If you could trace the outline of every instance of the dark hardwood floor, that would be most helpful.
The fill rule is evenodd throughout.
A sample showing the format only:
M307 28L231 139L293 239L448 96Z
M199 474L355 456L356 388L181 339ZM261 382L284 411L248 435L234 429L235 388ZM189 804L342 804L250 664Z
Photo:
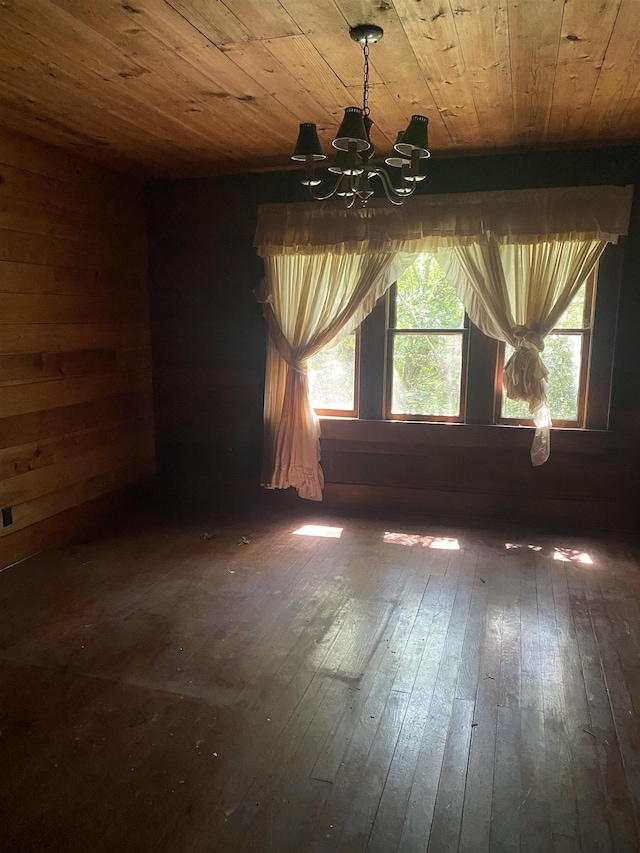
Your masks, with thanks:
M329 517L312 509L304 517L286 513L231 522L180 525L149 517L118 532L34 557L0 574L0 850L11 851L277 853L384 853L638 851L640 804L640 564L631 544L622 541L452 528L391 517Z

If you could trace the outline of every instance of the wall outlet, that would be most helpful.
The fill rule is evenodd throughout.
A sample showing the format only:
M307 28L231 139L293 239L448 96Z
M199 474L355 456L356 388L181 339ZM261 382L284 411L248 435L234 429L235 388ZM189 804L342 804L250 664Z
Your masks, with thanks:
M8 526L12 524L12 507L6 507L2 509L2 526L4 527Z

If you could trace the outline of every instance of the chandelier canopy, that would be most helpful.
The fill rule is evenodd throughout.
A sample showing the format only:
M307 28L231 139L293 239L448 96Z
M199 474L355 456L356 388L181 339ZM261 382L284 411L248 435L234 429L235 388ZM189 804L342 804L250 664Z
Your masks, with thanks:
M362 46L364 57L363 86L363 107L350 106L345 109L344 117L332 144L336 151L335 158L327 170L338 178L328 193L316 188L322 183L315 173L316 165L327 159L321 147L315 123L301 123L295 150L291 159L305 164L301 183L307 186L312 197L317 200L325 200L335 196L343 197L347 207L353 206L357 197L363 206L374 193L369 179L376 177L380 179L387 198L394 204L399 205L415 191L417 183L426 177L424 165L430 156L427 137L428 119L421 115L414 115L406 129L398 133L391 157L386 157L385 164L398 170L400 182L394 183L386 170L371 161L374 149L370 139L370 131L373 124L368 103L369 87L369 45L377 43L383 36L383 29L374 24L362 24L350 29L350 37Z

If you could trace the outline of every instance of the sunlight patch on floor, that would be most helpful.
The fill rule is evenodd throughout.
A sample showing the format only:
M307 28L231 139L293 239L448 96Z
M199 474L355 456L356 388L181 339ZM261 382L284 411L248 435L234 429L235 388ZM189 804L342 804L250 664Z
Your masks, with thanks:
M341 538L343 528L309 524L310 525L304 525L292 533L295 535L312 536L337 539Z
M543 552L540 556L552 556L554 560L565 562L577 562L588 565L594 565L592 557L587 553L578 549L563 548L556 546L549 546L543 549L543 546L531 544L515 543L504 543L505 550L529 549L538 552Z
M384 532L384 543L401 545L407 547L420 546L435 549L460 550L460 545L458 539L454 538L414 535L394 532Z
M564 562L577 562L592 565L593 561L589 554L575 549L557 548L554 550L553 559Z

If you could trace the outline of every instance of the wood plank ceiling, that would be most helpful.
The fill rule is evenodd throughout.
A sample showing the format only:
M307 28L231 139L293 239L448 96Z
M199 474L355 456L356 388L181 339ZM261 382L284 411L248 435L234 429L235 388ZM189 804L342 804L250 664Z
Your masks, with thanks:
M430 143L435 154L620 143L640 141L640 15L636 0L225 0L0 0L0 116L3 126L64 147L97 162L145 176L205 175L288 167L299 121L316 121L327 149L345 106L361 104L362 52L347 36L351 24L374 22L385 28L384 41L372 47L371 104L376 149L386 151L414 111L430 117Z

